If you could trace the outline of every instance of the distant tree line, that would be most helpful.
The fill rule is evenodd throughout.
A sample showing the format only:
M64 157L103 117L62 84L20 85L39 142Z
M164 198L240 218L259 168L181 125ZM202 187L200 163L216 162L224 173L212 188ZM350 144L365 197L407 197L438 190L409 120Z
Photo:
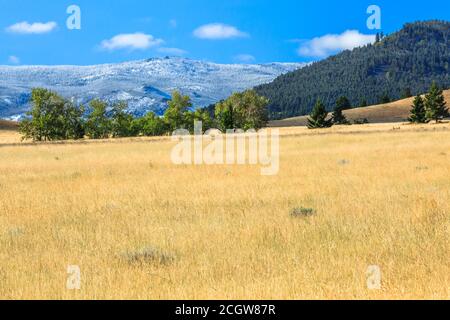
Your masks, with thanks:
M415 97L408 121L414 123L427 123L431 121L439 122L445 118L450 116L443 93L443 91L434 81L423 99L420 94ZM351 104L348 98L344 96L340 96L337 100L333 111L330 118L328 116L328 112L323 102L319 99L314 106L308 118L308 128L313 129L330 127L334 125L347 125L351 124L342 112L352 108ZM354 122L356 124L362 124L368 122L365 118ZM404 97L411 97L410 92L407 88L404 92ZM383 103L387 103L391 100L385 99Z
M27 118L22 121L19 127L24 139L30 139L37 141L74 140L86 138L95 139L100 139L143 136L157 136L168 135L177 129L185 129L194 132L194 121L202 121L203 129L205 131L211 128L217 128L223 130L240 128L245 129L259 129L267 125L267 99L259 96L252 90L234 94L225 100L215 105L213 116L207 109L200 109L194 110L190 97L174 91L163 116L159 116L152 112L138 118L127 112L127 102L118 102L111 105L104 101L97 99L92 100L87 106L77 105L73 102L62 97L56 93L42 88L32 89L31 98L32 109L27 114Z

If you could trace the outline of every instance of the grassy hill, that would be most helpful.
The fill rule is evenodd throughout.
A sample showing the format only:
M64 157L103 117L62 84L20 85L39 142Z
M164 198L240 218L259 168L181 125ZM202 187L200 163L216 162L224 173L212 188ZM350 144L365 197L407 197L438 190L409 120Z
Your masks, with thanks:
M371 123L391 123L408 121L407 120L409 116L412 103L414 98L410 98L406 99L400 100L386 104L376 105L363 108L357 108L345 111L344 113L348 120L366 119ZM270 127L282 127L305 126L307 125L307 120L308 116L301 116L280 120L271 121L269 124ZM447 102L450 107L450 89L443 92Z

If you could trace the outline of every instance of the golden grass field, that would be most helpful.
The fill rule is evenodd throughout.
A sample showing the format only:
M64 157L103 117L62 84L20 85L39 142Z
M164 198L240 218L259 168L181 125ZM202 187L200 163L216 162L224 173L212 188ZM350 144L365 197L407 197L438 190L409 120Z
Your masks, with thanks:
M449 242L450 202L450 123L437 125L371 124L310 131L304 128L282 128L280 171L276 177L260 176L260 166L176 166L170 162L170 151L174 144L168 139L127 139L111 141L56 144L19 144L20 138L14 131L0 131L0 299L351 299L450 299L450 246ZM382 290L368 290L366 272L369 265L379 265L382 273ZM79 265L81 269L81 290L67 290L67 265ZM316 214L308 217L293 217L290 213L296 207L313 208Z

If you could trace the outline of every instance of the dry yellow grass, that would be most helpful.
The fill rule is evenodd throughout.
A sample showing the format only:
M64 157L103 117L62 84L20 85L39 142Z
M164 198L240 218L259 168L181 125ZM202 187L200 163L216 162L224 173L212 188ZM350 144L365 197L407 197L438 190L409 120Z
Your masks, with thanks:
M371 123L393 123L405 121L409 118L412 104L414 98L405 99L396 101L386 104L376 105L363 108L357 108L344 111L344 113L348 120L355 121L353 120L367 119ZM299 126L306 126L308 116L303 116L299 117L295 117L271 122L269 126L276 127ZM450 90L444 90L444 96L449 106L450 104Z
M328 130L308 131L303 128L282 128L280 173L275 177L262 177L258 166L175 166L170 161L172 142L164 140L124 140L115 142L27 145L1 145L0 150L0 298L13 299L105 299L304 299L449 298L450 276L449 258L450 184L450 124L402 127L394 130L392 125L338 127ZM369 290L366 285L366 270L369 265L379 265L382 272L382 290ZM82 273L81 290L66 290L67 265L79 265ZM315 209L315 215L304 218L290 217L291 209L302 206ZM144 248L154 248L146 257L141 257ZM18 137L11 133L8 142Z

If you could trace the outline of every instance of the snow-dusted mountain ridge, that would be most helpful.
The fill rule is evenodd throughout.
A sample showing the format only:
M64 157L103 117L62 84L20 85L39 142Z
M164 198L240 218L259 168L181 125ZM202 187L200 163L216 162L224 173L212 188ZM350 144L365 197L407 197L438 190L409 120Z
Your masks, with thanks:
M173 90L178 90L191 97L195 107L203 107L228 97L231 93L248 89L260 84L269 82L282 74L301 68L305 64L295 63L277 63L248 65L238 64L222 64L171 57L166 57L120 63L89 66L0 66L0 118L14 118L24 114L29 108L29 100L31 89L35 87L43 87L54 91L68 98L72 98L79 103L86 103L95 97L111 102L122 100L128 101L129 111L137 115L142 115L151 110L161 114L166 107L167 100Z

